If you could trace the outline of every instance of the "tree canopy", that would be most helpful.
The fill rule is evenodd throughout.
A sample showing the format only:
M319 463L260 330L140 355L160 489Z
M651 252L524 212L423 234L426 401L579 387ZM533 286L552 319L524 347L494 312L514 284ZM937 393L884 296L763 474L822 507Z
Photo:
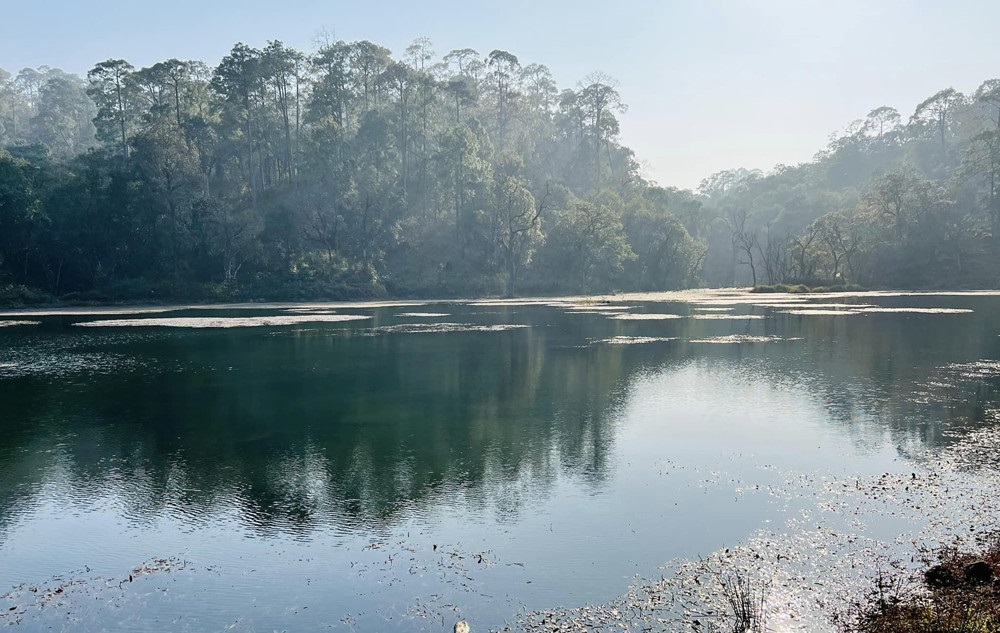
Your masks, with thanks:
M792 281L904 286L995 286L1000 222L1000 81L988 80L971 96L945 88L920 103L909 118L885 105L852 123L810 162L765 172L738 168L709 176L695 192L659 186L643 178L636 156L620 140L619 116L627 109L614 79L595 72L571 88L558 86L548 68L499 49L484 54L468 48L436 54L430 41L419 37L399 56L370 41L327 40L313 52L297 51L276 40L259 49L238 42L214 68L202 61L169 59L141 69L119 58L96 63L85 79L47 67L0 75L0 286L77 299L253 298L286 299L656 290L708 285Z

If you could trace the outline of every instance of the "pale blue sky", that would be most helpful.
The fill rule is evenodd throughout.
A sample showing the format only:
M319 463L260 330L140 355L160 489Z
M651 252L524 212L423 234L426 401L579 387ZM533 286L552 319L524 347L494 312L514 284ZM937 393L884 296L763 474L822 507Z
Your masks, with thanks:
M510 50L524 63L537 62L549 65L561 87L570 87L596 69L617 78L629 111L622 118L623 141L634 149L648 176L665 185L695 187L701 178L721 169L740 166L769 169L777 163L794 164L808 159L826 144L829 134L881 104L895 106L907 117L919 101L946 86L970 93L986 78L1000 77L999 2L984 0L693 0L687 1L617 0L455 2L444 0L418 2L315 0L175 0L153 3L117 0L0 0L0 67L15 72L25 66L48 65L83 74L98 61L119 56L140 67L168 58L201 59L213 67L237 40L259 47L271 38L308 51L322 28L345 40L370 39L400 53L415 37L430 37L439 56L454 48L472 47L484 54L495 48Z

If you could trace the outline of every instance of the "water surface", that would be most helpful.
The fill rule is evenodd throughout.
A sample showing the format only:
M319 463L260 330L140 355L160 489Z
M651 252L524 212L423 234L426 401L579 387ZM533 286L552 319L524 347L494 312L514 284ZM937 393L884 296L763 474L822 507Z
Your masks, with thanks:
M692 560L739 545L764 532L792 537L814 527L823 482L872 480L887 473L923 473L995 427L1000 366L1000 298L989 294L808 297L688 293L589 300L272 306L14 313L0 316L0 589L3 619L33 629L87 626L112 630L438 630L465 616L480 630L515 622L525 612L613 601L639 578L658 578L667 561ZM822 520L887 543L924 522L924 515L865 510L868 516L836 510ZM992 476L996 464L974 463L963 479Z

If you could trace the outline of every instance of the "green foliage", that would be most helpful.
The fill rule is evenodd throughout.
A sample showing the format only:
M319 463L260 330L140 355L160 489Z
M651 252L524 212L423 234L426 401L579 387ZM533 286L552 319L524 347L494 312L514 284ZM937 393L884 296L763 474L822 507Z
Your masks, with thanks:
M694 194L644 182L631 151L620 144L618 115L626 110L614 79L598 74L587 75L575 88L559 90L547 68L498 48L484 57L470 48L450 51L437 64L430 41L419 39L398 58L372 42L328 41L309 55L272 40L260 49L237 43L213 70L200 61L165 60L138 70L125 60L100 61L84 79L49 68L0 74L0 167L0 281L63 295L131 299L221 295L268 297L495 294L673 289L706 284L779 284L935 287L996 285L1000 252L993 237L1000 229L1000 84L991 79L969 98L948 88L919 105L907 126L893 108L879 107L852 124L810 163L763 172L737 169L710 176Z
M4 306L17 307L28 305L46 304L55 302L55 297L36 289L21 285L8 285L0 288L0 305Z
M873 109L866 118L853 123L811 162L793 167L780 167L766 175L737 170L718 174L704 181L700 191L727 217L742 217L741 223L728 222L711 236L705 276L710 284L744 284L765 268L767 284L801 282L811 286L855 284L898 288L989 287L997 286L997 241L1000 237L1000 149L1000 99L996 79L985 82L973 96L965 96L949 88L938 92L917 106L907 126L897 110L885 106Z

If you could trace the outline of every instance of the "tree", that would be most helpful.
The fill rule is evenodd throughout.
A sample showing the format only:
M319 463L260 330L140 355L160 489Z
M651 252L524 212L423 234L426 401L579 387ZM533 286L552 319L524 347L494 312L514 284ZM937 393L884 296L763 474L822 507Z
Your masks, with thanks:
M513 297L516 289L517 274L521 268L530 261L535 246L540 236L540 224L539 219L544 208L544 197L539 205L530 191L520 179L499 172L495 178L493 190L492 229L494 244L499 250L506 274L506 286L507 296Z
M230 137L234 142L242 144L240 163L241 179L250 193L254 205L264 183L261 151L259 114L263 83L261 75L261 52L238 42L215 70L211 82L212 89L222 98L224 122L232 126ZM255 158L255 152L260 156Z
M521 71L520 80L525 89L528 105L539 110L546 115L550 113L555 103L558 92L556 84L548 67L542 64L532 63L524 67Z
M136 85L134 79L134 67L127 61L120 59L110 59L96 65L87 75L90 85L88 92L97 106L97 115L94 120L99 140L110 143L117 139L119 149L124 160L128 160L129 148L129 137L137 121L138 110Z
M748 266L751 272L752 286L757 286L757 273L754 252L760 250L758 232L747 227L748 212L744 209L738 211L732 210L727 218L727 224L730 230L732 247L735 261L742 265ZM735 259L738 252L740 259Z
M310 63L316 75L308 108L308 121L316 124L329 117L340 127L346 127L348 120L348 109L354 96L352 83L353 77L350 62L352 47L341 41L325 45L310 58Z
M95 139L95 129L93 121L95 114L95 106L88 96L84 82L77 77L61 71L51 70L38 90L34 114L30 120L31 135L34 141L45 144L58 156L69 158L77 155L93 147Z
M827 278L832 281L840 280L845 277L853 282L853 272L852 259L859 247L856 237L850 229L852 221L847 216L838 212L823 216L815 221L812 228L820 241L825 247L829 257L828 261L830 266L827 272Z
M964 100L964 96L951 88L947 88L936 93L922 102L917 106L911 121L917 124L929 124L935 127L939 135L942 154L946 151L946 135L954 108Z
M964 172L971 177L978 178L982 180L985 191L984 196L984 205L994 241L1000 240L1000 130L989 129L981 132L972 138L965 157L964 166Z
M576 290L584 292L612 288L621 277L625 264L636 259L624 231L622 215L622 202L614 193L605 192L591 200L571 200L568 208L554 215L552 225L548 231L545 249L554 270L552 274L565 274L571 271L576 278Z
M610 150L610 142L619 132L619 124L613 112L623 113L627 109L621 99L613 79L600 73L594 73L585 79L586 84L578 92L580 106L583 111L589 134L590 149L593 168L593 187L600 187L602 182L600 156L603 149L608 155L607 167L613 172Z
M175 284L180 281L180 272L187 260L190 224L194 207L205 194L197 152L187 143L182 130L171 122L161 121L136 135L133 140L133 162L143 185L143 191L147 208L154 217L153 224L161 231L164 244L160 259L165 263Z
M977 90L974 96L975 101L989 108L991 122L995 121L995 130L1000 131L1000 79L991 79L982 83Z
M510 115L510 102L512 98L513 86L517 72L520 68L519 60L515 55L503 50L493 50L486 59L486 65L491 69L492 77L492 85L496 101L497 113L496 117L498 134L497 148L500 153L504 151Z
M870 134L874 134L877 140L882 141L886 133L894 131L898 128L901 118L899 112L894 108L887 106L881 106L870 111L867 116L864 125L865 130Z
M292 138L297 139L300 125L300 91L301 71L305 57L298 51L287 48L279 41L270 41L261 53L260 60L260 72L264 81L269 84L272 104L278 115L283 138L283 151L278 161L278 178L291 181L295 172L295 145ZM293 138L293 127L296 132Z
M8 152L0 149L0 279L6 277L16 283L26 283L29 271L29 257L37 224L40 220L41 201L38 195L36 181L38 171L25 161L13 158Z
M443 57L443 61L450 66L454 66L457 71L456 76L470 78L477 84L483 67L483 63L480 58L480 54L475 50L470 48L452 50Z
M391 62L390 50L366 40L350 44L349 60L351 64L352 76L361 92L363 100L363 113L367 113L378 102L378 87L384 72Z
M427 63L432 59L434 55L431 40L426 37L419 37L406 47L405 52L412 68L416 71L423 72Z

